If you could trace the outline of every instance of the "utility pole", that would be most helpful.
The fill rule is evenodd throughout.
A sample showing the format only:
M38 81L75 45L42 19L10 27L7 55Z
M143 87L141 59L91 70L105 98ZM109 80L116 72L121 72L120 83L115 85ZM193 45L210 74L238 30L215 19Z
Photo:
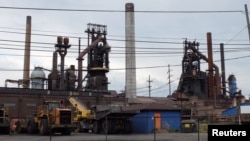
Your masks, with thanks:
M150 74L149 76L149 80L147 81L149 84L148 88L149 86L149 97L151 97L151 82L152 82L154 81L150 80Z
M170 70L170 65L168 65L168 70L167 75L168 73L168 78L169 92L169 96L171 93L171 76L173 75L170 74L171 68Z
M248 11L247 4L245 4L245 10L247 23L248 30L249 38L249 42L250 40L250 24L249 20Z

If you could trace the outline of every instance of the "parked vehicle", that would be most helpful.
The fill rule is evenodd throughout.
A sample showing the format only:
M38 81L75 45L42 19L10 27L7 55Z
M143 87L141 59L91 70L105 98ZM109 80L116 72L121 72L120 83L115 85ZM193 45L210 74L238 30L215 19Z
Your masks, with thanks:
M27 132L31 134L39 133L42 135L46 135L56 133L60 133L64 135L70 135L74 129L77 127L73 125L72 120L73 122L72 114L72 110L69 108L65 108L62 103L63 102L57 101L44 101L43 105L39 106L38 107L37 111L34 115L34 117L27 119L12 119L11 124L11 128L12 132Z

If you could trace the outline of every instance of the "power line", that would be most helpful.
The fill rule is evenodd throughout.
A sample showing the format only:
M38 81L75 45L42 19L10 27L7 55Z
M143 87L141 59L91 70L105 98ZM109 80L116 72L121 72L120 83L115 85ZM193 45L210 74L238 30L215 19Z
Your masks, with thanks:
M135 40L135 42L151 43L164 44L183 44L183 42L175 42L159 41L153 41L139 40ZM23 43L26 41L14 40L0 39L0 41L12 42L16 42ZM54 43L38 42L30 42L32 43L39 44L54 45ZM232 45L236 46L240 45L249 46L250 44L225 44L228 45ZM115 39L108 39L106 40L115 41L123 41L123 42L127 40ZM208 43L199 43L202 45L206 45ZM221 44L217 44L213 43L213 45L215 45L219 46ZM54 35L43 35L46 36L56 36ZM41 36L44 34L38 34ZM175 48L170 48L173 49L177 49ZM124 48L126 47L121 47ZM146 49L148 48L143 48ZM38 35L37 33L36 35ZM77 38L79 38L78 36ZM85 46L87 46L86 44Z
M184 49L180 48L165 47L151 48L141 47L137 47L137 49L136 54L139 55L138 57L140 57L141 54L146 55L148 54L153 55L164 55L162 54L169 55L178 55L183 53L182 50ZM50 52L54 51L52 47L42 46L37 46L33 45L34 44L40 44L53 46L55 45L51 43L41 42L32 42L32 47L39 48L43 48L41 49L32 49L32 51L43 51ZM231 48L226 48L228 49L224 52L232 52L249 51L249 47L244 48L242 47L235 48L229 47ZM12 40L0 39L0 41L6 42L23 43L24 43L24 41L16 40ZM112 54L126 54L125 51L121 50L116 50L112 49ZM0 46L1 49L19 50L24 50L24 48L18 48L2 47ZM0 44L0 45L11 46L16 46L23 47L23 45L11 44ZM73 53L77 53L76 48L73 48L68 52ZM111 48L124 48L126 47L122 47L114 46ZM221 51L217 50L214 51L214 53L219 52ZM43 50L47 48L49 50ZM178 50L177 52L172 50ZM71 45L74 46L79 46L77 45Z
M183 42L178 42L156 41L150 40L152 41L148 40L135 40L135 42L149 43L166 44L183 44ZM59 35L51 34L45 34L37 33L33 33L30 35L41 36L56 37ZM27 33L21 32L12 31L0 30L0 32L4 33L21 34L25 34ZM226 45L250 45L248 44L228 44L229 41L233 41L231 40L234 38L246 28L245 26L240 32L232 38L227 41ZM72 38L83 39L87 39L87 37L72 36L68 36L66 37ZM121 39L114 39L110 38L106 40L113 41L121 41L123 42L127 40ZM165 39L163 38L146 37L144 37L145 38L150 39L148 38L153 39ZM1 28L12 29L16 29L16 30L19 28L12 28L4 27L0 27ZM198 42L202 45L206 45L208 43L202 43ZM165 38L168 39L178 39L176 38ZM214 42L213 45L219 45L220 43L215 44ZM41 30L36 30L34 31L38 31L42 32ZM179 40L183 40L183 38L179 38ZM23 29L18 29L21 30L25 30ZM139 38L143 38L143 37L139 37ZM219 39L215 39L213 40L217 40ZM51 31L51 32L55 33L52 31Z
M234 36L228 41L224 44L227 44L240 34L242 32L244 32L242 31L248 27L246 26L241 30Z
M183 42L184 38L168 37L154 37L140 36L135 37L138 38L151 39L164 40L162 39L167 40L182 40ZM55 32L59 34L60 33L74 34L81 35L82 33L65 32L58 31L54 31L40 30L34 29L31 31L42 32L55 33ZM51 34L42 34L32 33L31 35L48 36L56 37L59 35ZM21 28L5 27L0 27L0 28L5 29L20 30L24 31L26 30ZM27 33L21 32L5 31L0 31L0 32L7 33L8 33L25 34ZM87 39L87 37L72 36L68 36L66 37L72 38L83 39ZM233 38L229 39L213 39L214 41L218 41L225 40L225 41L229 40L231 41L234 37L235 39L235 35ZM125 38L125 36L119 35L109 35L110 37L114 37ZM246 28L245 26L236 36ZM245 41L247 40L242 40L236 39L238 40L233 40L236 41ZM195 39L198 40L207 40L205 39Z
M156 66L142 67L130 68L126 68L127 69L149 69L164 68L168 68L168 64L167 66L165 65L161 65L163 66ZM234 60L246 58L249 58L250 56L244 56L240 57L237 57L225 59L225 61ZM21 69L6 69L0 68L0 71L24 71ZM115 68L110 68L110 71L115 70L125 70L125 68ZM171 67L178 67L182 65L180 64L174 64L176 65L171 65ZM213 61L215 62L219 62L221 60L215 60L217 61Z
M102 10L88 9L90 10L84 9L68 9L50 8L41 8L23 7L7 7L1 6L0 8L2 9L6 9L23 10L30 10L47 11L57 11L74 12L105 12L112 13L114 12L123 13L127 11L123 10ZM149 10L136 10L133 12L140 13L175 13L184 14L184 13L188 14L203 13L244 13L244 11L240 10L232 10L218 11L220 10L214 11L161 11L153 10L155 11Z

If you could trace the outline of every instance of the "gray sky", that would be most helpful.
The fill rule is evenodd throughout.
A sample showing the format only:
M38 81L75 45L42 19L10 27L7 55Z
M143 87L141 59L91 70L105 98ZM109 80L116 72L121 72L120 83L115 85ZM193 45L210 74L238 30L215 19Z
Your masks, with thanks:
M25 34L26 20L26 16L32 16L32 34L40 34L32 36L32 42L38 42L31 44L31 56L30 69L33 70L35 66L40 66L48 69L52 69L52 55L56 41L56 36L69 36L71 46L65 59L65 63L66 67L73 65L77 66L77 61L78 37L87 38L85 31L88 23L94 23L107 25L107 36L108 42L111 47L110 58L110 71L107 75L110 83L109 89L119 91L124 90L125 84L125 42L111 40L114 39L125 40L125 14L124 12L126 3L130 2L134 3L135 11L135 31L136 39L137 95L148 96L148 82L149 76L152 81L151 86L151 96L166 96L169 94L168 75L168 65L170 65L171 75L171 91L173 92L177 87L181 73L181 63L183 55L183 42L186 38L189 41L196 41L200 43L200 51L207 56L206 33L211 32L212 34L214 57L215 64L221 68L220 59L219 44L224 43L225 51L226 79L230 73L236 76L238 88L242 90L243 94L248 97L250 93L249 81L250 77L249 73L250 69L250 49L246 18L244 5L247 4L250 10L250 0L190 0L186 1L180 0L107 0L103 1L99 0L32 0L6 0L0 2L0 15L1 19L0 26L0 71L0 86L4 88L4 80L9 79L17 80L23 78L23 59ZM4 8L5 7L38 8L57 9L90 10L88 11L69 11L47 10L32 10ZM87 43L87 39L82 39L81 42L84 49ZM207 71L207 63L201 67L203 71ZM9 84L8 87L17 87L17 84ZM103 10L96 13L92 10ZM84 62L86 68L86 59Z

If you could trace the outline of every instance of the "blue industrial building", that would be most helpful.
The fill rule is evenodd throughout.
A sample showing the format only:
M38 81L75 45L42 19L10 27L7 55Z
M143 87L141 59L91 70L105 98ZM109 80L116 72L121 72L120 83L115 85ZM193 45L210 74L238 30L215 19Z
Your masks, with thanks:
M238 107L239 106L236 106L229 108L223 111L222 114L222 115L227 116L236 116L238 113ZM250 102L245 102L247 103L243 103L239 105L240 106L245 106L250 105Z
M229 120L235 124L248 124L249 126L250 122L250 102L244 102L246 103L241 103L240 105L232 107L223 111L222 114L224 116L229 119L231 119Z
M176 107L172 106L174 105L157 104L154 103L150 104L143 104L133 105L129 107L137 107L137 108L140 112L136 115L131 118L130 119L132 123L133 134L134 133L153 133L155 129L158 130L165 129L168 131L170 131L179 132L181 127L181 112L180 108Z

